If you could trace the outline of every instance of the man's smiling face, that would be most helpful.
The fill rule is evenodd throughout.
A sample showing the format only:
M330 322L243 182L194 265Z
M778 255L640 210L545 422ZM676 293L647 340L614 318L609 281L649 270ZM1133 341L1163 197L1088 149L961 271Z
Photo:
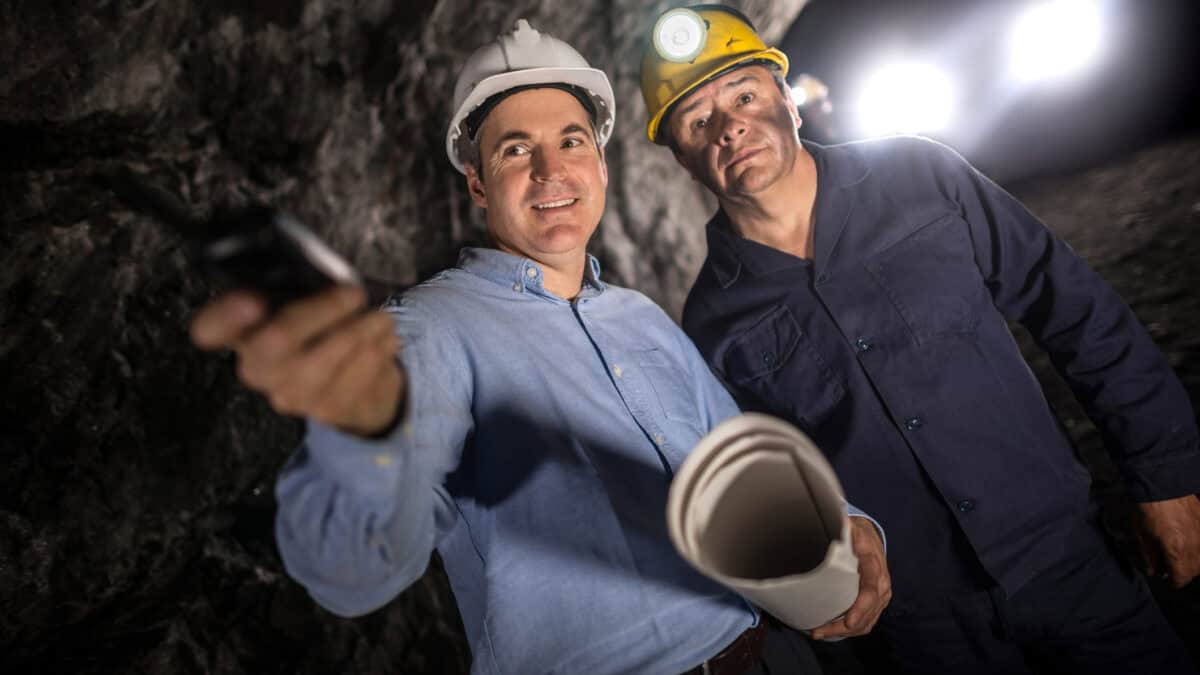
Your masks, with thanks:
M582 254L604 211L607 171L602 152L598 148L588 112L573 95L556 88L539 88L519 92L501 101L487 116L478 135L480 167L467 166L468 185L475 203L486 210L488 231L497 249L543 262L550 256Z

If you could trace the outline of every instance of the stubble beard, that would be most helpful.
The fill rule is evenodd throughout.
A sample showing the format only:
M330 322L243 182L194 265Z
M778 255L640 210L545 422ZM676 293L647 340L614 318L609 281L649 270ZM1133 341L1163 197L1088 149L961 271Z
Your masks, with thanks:
M717 193L735 201L759 194L775 186L790 173L795 162L797 152L780 152L777 145L772 144L763 150L759 155L768 154L768 162L748 167L727 182L723 190Z

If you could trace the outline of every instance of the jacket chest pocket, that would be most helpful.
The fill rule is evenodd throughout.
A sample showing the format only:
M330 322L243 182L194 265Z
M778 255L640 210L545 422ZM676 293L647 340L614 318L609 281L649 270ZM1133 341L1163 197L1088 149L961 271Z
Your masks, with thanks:
M739 391L750 395L752 403L756 400L764 411L794 421L807 430L813 430L845 396L844 386L785 304L772 309L754 324L732 340L721 359L725 378Z
M973 250L965 226L959 218L948 215L920 228L914 233L867 259L864 264L901 318L917 344L948 336L974 333L980 318L980 307L987 297L986 289L974 261Z

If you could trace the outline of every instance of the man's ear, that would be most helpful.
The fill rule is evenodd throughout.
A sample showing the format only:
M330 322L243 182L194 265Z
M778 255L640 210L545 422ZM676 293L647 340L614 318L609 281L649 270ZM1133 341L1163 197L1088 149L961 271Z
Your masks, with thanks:
M478 207L486 210L487 206L486 188L477 168L474 164L468 164L465 166L467 187L472 199Z
M798 106L794 102L785 99L789 113L794 123L798 138L799 136L799 130L803 124L803 119L800 115Z

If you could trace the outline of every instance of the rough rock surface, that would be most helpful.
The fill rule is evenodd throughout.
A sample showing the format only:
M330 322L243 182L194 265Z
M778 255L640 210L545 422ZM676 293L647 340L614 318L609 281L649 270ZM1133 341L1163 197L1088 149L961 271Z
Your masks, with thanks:
M441 149L453 78L466 54L519 17L572 43L613 77L619 103L617 133L610 147L610 204L594 246L611 280L642 289L676 314L704 253L700 223L713 207L662 150L643 141L644 110L637 92L637 39L664 3L618 0L610 3L389 1L0 0L0 528L0 672L306 673L351 672L453 673L465 671L469 660L456 611L439 566L384 610L360 620L341 620L319 609L282 572L271 534L273 476L299 438L299 423L273 416L262 401L236 385L229 356L198 354L186 341L186 322L211 289L183 254L180 238L124 206L92 178L121 166L144 174L202 215L217 203L263 199L296 213L382 286L407 286L453 261L458 246L479 239L480 218ZM1200 140L1192 137L1079 176L1058 178L1018 192L1125 293L1178 368L1195 400L1200 400L1200 344L1196 339L1200 201ZM1090 428L1050 377L1046 385L1095 470L1100 497L1119 505L1121 492ZM745 0L741 5L769 35L781 36L804 1ZM1194 593L1169 597L1178 626L1199 645Z

